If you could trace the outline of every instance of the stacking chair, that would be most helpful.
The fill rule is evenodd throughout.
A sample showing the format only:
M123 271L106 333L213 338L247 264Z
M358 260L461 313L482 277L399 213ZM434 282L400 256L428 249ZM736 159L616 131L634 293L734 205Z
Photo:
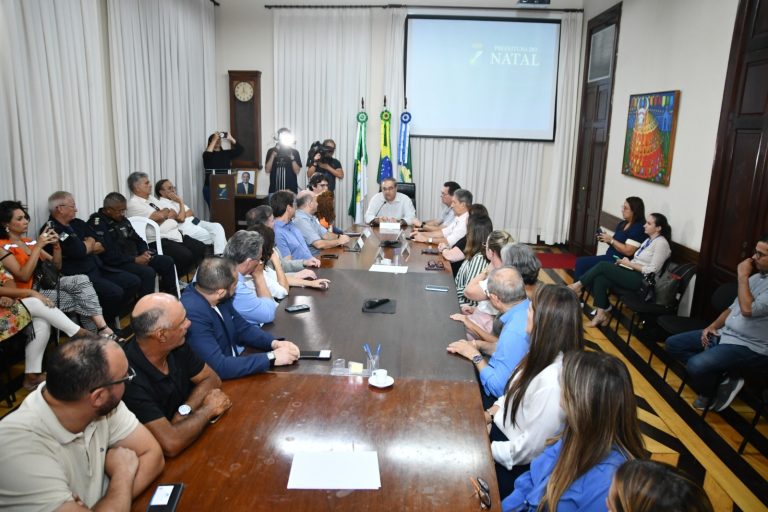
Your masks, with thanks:
M157 254L163 255L161 240L162 237L159 225L148 217L133 216L128 219L130 221L133 228L145 242L148 242L146 234L147 227L154 229L155 233ZM177 292L177 297L180 298L181 294L176 266L174 263L175 284ZM155 288L157 292L159 289L159 277L156 277L156 283Z

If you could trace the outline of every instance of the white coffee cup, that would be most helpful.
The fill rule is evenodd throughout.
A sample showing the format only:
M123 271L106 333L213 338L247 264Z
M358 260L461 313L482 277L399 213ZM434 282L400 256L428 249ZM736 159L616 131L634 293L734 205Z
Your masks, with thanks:
M386 369L377 369L372 372L374 383L378 385L384 385L387 380L388 373Z

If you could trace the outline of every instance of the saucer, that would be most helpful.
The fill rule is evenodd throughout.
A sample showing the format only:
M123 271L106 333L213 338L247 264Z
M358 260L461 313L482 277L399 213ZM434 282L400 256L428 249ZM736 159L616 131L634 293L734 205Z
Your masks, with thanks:
M370 385L379 388L386 388L392 386L394 383L394 378L388 375L385 380L384 384L379 384L374 381L373 377L369 377L368 382Z

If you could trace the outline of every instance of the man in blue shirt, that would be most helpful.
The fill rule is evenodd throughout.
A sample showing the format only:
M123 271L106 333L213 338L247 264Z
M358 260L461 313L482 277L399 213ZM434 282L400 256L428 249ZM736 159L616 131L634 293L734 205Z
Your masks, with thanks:
M273 211L274 219L275 243L282 257L291 259L302 260L309 259L313 257L300 231L293 222L296 211L296 205L295 196L292 191L284 190L280 190L272 195L270 201L270 205Z
M264 267L261 259L263 243L262 235L254 231L241 231L236 232L230 239L224 249L223 256L235 262L238 275L236 291L233 301L235 310L249 323L260 326L274 321L277 304L273 298L264 277Z
M323 227L315 215L318 205L317 199L315 194L307 189L298 194L297 199L297 208L293 222L300 231L305 241L313 255L319 254L321 250L345 245L350 239L346 234L336 234Z
M198 269L196 282L183 291L181 301L187 312L187 316L191 323L187 332L187 342L197 355L202 359L223 379L231 379L267 371L270 367L292 364L299 358L299 349L294 343L276 338L246 321L234 308L232 301L237 285L237 273L234 262L227 258L213 256L204 259ZM246 346L265 351L260 353L243 354Z
M504 394L506 385L514 369L528 352L529 346L529 301L526 296L524 283L519 272L514 267L502 267L492 271L488 278L488 297L492 304L499 312L504 326L496 343L490 343L479 340L460 340L452 343L446 348L449 352L461 355L474 363L478 371L484 399L490 406L496 398ZM491 355L487 363L482 354Z

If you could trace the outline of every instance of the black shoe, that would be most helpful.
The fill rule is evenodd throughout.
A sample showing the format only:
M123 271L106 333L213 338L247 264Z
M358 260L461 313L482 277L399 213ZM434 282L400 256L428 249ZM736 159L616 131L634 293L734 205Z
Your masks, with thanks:
M743 386L745 382L743 378L736 379L732 378L728 378L719 385L714 401L711 408L713 410L719 412L725 409L729 406Z

